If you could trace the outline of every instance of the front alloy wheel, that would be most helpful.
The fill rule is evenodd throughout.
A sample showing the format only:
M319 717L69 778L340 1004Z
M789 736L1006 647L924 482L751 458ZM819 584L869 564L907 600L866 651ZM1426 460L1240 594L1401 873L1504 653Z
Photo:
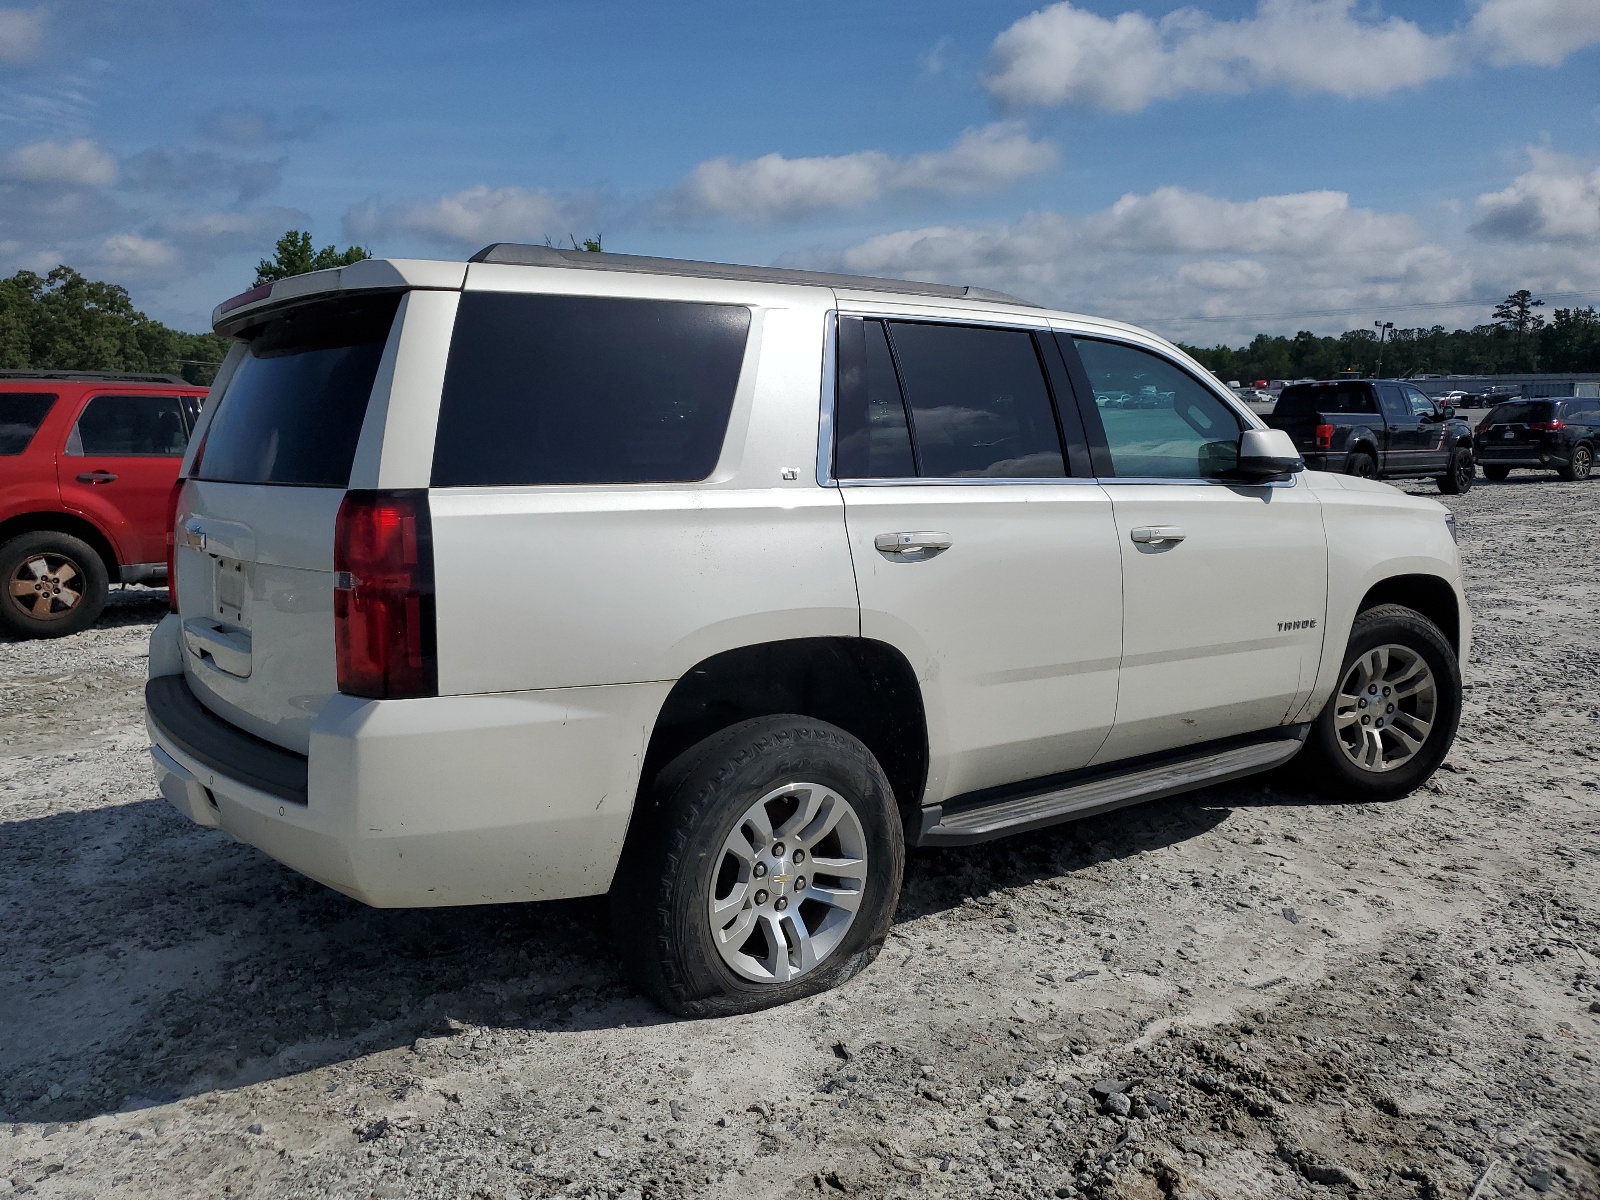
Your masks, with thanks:
M1341 747L1349 761L1363 771L1379 773L1395 770L1409 763L1424 746L1432 729L1438 703L1438 690L1431 670L1418 652L1404 645L1388 644L1363 653L1349 669L1337 693L1334 724Z

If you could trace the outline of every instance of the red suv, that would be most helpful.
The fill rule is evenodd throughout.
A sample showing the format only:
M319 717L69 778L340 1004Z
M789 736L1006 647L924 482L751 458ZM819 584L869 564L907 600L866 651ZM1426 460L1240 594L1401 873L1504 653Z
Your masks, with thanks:
M33 638L73 634L94 622L104 608L110 583L165 583L166 570L166 516L169 494L206 391L174 376L0 371L0 582L0 630Z

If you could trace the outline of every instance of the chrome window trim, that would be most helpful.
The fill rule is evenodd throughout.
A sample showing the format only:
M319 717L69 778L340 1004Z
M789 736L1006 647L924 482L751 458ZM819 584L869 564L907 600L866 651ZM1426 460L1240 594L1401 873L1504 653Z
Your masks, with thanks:
M817 451L816 479L819 486L832 487L839 485L832 475L833 467L834 417L836 402L836 363L838 319L840 312L837 308L826 311L822 360L822 373Z
M1200 477L1188 478L1154 477L1140 477L1136 478L1112 476L1098 477L1095 481L1104 486L1114 486L1119 484L1162 485L1200 485L1234 487L1257 487L1290 488L1297 486L1298 471L1286 480L1268 480L1257 483L1247 481Z
M923 477L836 480L832 486L844 487L918 486L925 485L978 485L982 486L1005 485L1041 485L1048 486L1071 485L1094 485L1101 481L1087 477L970 477L939 478Z

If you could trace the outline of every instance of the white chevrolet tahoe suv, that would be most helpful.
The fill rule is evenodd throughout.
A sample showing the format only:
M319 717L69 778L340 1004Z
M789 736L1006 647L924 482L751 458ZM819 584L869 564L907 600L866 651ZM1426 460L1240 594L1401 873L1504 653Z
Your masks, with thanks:
M152 634L147 716L160 789L181 812L376 907L460 905L611 894L622 952L641 986L674 1013L700 1015L756 1009L835 985L873 960L894 914L906 846L962 846L1290 764L1335 798L1392 799L1427 780L1454 738L1469 630L1452 527L1441 505L1367 480L1305 471L1292 446L1171 344L1129 325L1047 310L980 289L495 244L465 263L373 260L265 285L218 306L214 327L236 339L196 428L173 499L173 609Z

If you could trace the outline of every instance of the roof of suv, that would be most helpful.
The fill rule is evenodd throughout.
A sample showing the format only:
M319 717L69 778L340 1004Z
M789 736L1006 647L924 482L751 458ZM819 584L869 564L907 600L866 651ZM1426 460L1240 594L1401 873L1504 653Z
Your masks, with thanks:
M9 385L23 386L46 383L114 384L132 387L150 387L169 391L174 388L206 391L206 386L193 384L177 375L166 373L99 371L66 371L7 369L0 371L0 389Z
M258 286L222 302L213 312L212 325L220 333L234 333L246 326L259 310L316 293L350 290L380 290L412 287L461 288L467 264L541 267L831 288L952 300L965 300L1037 309L1035 303L992 289L785 268L741 265L635 255L566 250L549 247L505 242L490 244L465 263L428 260L367 259L348 266L309 273Z

